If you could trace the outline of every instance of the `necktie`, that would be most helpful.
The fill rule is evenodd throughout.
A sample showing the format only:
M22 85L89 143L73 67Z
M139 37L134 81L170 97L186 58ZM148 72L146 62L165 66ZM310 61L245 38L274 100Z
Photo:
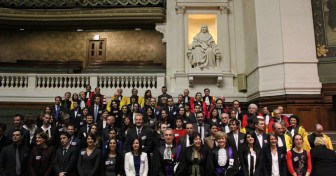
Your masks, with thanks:
M169 112L171 112L172 108L170 106L169 108Z
M199 124L199 132L201 136L203 142L204 137L203 139L202 128L203 124Z
M138 129L138 137L140 137L141 133L141 131L142 130Z
M18 146L17 145L16 152L16 174L19 175L20 175L21 171L21 164L20 159Z
M63 156L66 154L67 150L65 147L63 150Z
M250 154L250 171L249 175L252 176L255 174L253 172L254 168L254 156L253 158L252 154Z
M56 106L56 115L55 113L56 117L55 116L56 120L57 122L58 120L59 112L59 108L60 107Z
M238 150L238 137L235 133L234 136L234 137L237 150Z
M96 122L98 114L98 106L95 106L94 113L94 122Z

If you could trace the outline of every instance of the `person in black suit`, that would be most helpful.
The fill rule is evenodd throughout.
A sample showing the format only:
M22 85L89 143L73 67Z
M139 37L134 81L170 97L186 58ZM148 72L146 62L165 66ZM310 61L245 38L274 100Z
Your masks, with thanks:
M316 137L314 144L315 144L315 148L312 148L310 152L311 153L312 163L312 176L329 176L336 173L336 155L335 151L331 150L326 147L326 142L324 138L322 137Z
M86 140L87 147L82 149L81 149L77 164L77 169L80 176L96 176L100 174L100 168L101 154L101 150L96 147L95 144L97 139L95 135L91 133L88 133Z
M231 131L228 134L228 144L233 148L236 153L244 146L245 142L245 134L244 134L239 131L240 121L237 119L233 119L229 122L230 128Z
M203 147L202 143L201 136L199 133L195 132L190 136L190 140L191 146L186 148L182 154L181 159L181 161L176 172L176 176L187 176L185 175L192 176L206 176L207 164L208 166L207 161L208 151Z
M82 141L85 141L87 134L88 133L90 128L93 123L93 116L90 114L89 113L86 117L86 124L79 129L77 134L78 138Z
M29 165L29 170L30 176L47 176L51 175L52 171L52 165L54 157L55 150L54 146L51 146L47 144L47 142L48 138L49 138L47 133L42 132L37 134L36 135L36 146L34 146L30 154L28 167Z
M64 107L67 112L70 111L71 103L70 99L71 95L71 93L70 92L66 92L64 95L64 98L61 102L61 106Z
M50 122L51 117L50 114L44 114L43 117L43 125L39 128L36 131L34 136L32 140L32 144L35 145L36 145L36 134L43 132L47 133L49 137L48 144L49 145L51 145L55 147L58 147L59 141L58 142L59 136L59 132L56 128L56 127L51 125Z
M7 146L1 151L0 158L0 175L9 176L22 176L28 174L27 165L29 157L29 150L28 145L25 145L23 139L23 135L20 129L14 129L14 130L11 136L12 136L12 144L11 144Z
M74 105L74 109L70 110L69 114L70 116L70 122L77 125L76 128L80 128L80 123L82 120L83 114L82 116L82 111L77 101L74 101L73 104Z
M20 114L15 114L13 118L13 122L14 128L8 131L7 134L8 139L10 140L14 139L12 137L14 130L15 130L19 129L21 132L23 139L23 143L28 146L30 142L30 133L27 129L23 128L23 126L24 116Z
M199 133L201 135L202 143L203 145L204 143L205 138L209 135L210 126L208 124L204 123L204 119L205 117L203 112L197 112L196 115L197 119L197 123L194 123L193 125L194 131Z
M137 138L141 139L141 142L143 146L142 151L147 153L149 155L150 152L152 152L152 138L150 129L144 126L143 125L143 115L139 113L135 115L135 127L134 127L127 132L126 139L124 147L126 152L130 152L131 151L132 143L132 139Z
M245 136L245 140L246 142L245 144L239 152L239 160L241 164L241 168L243 176L262 176L263 174L263 169L262 171L263 163L263 156L262 151L259 147L259 146L255 144L258 139L253 135L249 132L247 132Z
M168 114L170 120L171 118L173 121L173 123L177 115L178 108L174 105L174 101L173 98L168 98L167 101L167 105L168 105L166 109L168 110ZM174 126L170 127L174 129L175 128L175 124L174 122L173 125Z
M6 124L5 124L1 122L0 123L0 154L2 150L2 149L11 143L11 141L8 137L4 135L6 130Z
M235 115L236 119L240 120L241 122L243 118L243 114L241 110L240 103L238 100L234 100L232 103L233 109L235 111Z
M76 128L75 125L70 123L71 124L68 124L66 128L66 133L67 131L70 135L70 145L71 145L77 148L78 149L82 148L81 147L81 141L80 139L76 137L75 132L76 132Z
M162 86L161 90L162 92L162 94L158 96L158 100L157 103L158 101L158 106L162 106L161 107L163 106L161 99L164 97L168 99L168 98L172 98L172 96L168 94L167 93L167 87L166 86Z
M103 141L105 141L109 139L109 133L111 129L116 129L118 135L120 133L121 129L118 127L117 127L115 123L116 123L116 121L115 116L111 115L108 115L107 119L106 120L106 126L102 131L102 135L101 135L103 139Z
M162 146L156 148L153 157L152 167L153 169L153 173L160 176L170 176L174 175L174 169L175 165L179 162L182 148L179 144L178 146L173 145L174 137L173 129L169 128L164 131L164 145L160 145Z
M78 148L70 144L70 140L71 136L68 132L63 131L61 132L60 133L60 145L56 152L55 157L53 164L53 168L56 175L59 176L78 176L77 172L76 167L78 156Z
M60 124L61 119L61 115L66 112L66 109L62 106L61 105L62 98L60 96L56 96L55 99L55 103L53 107L51 107L51 113L54 118L55 118L54 123L58 125L59 122Z
M94 99L94 103L87 109L89 109L89 113L93 115L94 118L93 121L94 119L93 123L97 124L98 122L99 120L100 122L100 117L104 108L103 107L101 104L101 97L99 96L95 96Z
M287 176L287 172L286 155L286 146L278 147L277 138L274 133L270 133L268 136L268 141L270 145L266 147L263 148L264 158L264 176L271 176L276 175L283 176ZM278 163L273 163L273 158L277 158ZM273 168L274 164L278 164L275 167L274 166Z
M178 144L182 146L182 149L186 149L185 148L190 146L191 145L189 141L189 139L191 135L194 131L193 124L191 123L187 123L186 126L186 132L187 132L185 136L182 136L179 140Z
M257 118L253 120L253 122L255 127L255 131L252 132L253 137L256 139L255 144L261 149L268 145L267 136L266 132L265 134L264 131L265 127L265 123L263 119L257 119Z

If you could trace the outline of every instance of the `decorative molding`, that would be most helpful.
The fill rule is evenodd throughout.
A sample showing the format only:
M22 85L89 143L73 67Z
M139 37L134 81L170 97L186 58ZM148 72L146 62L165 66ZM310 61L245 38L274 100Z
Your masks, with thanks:
M123 28L121 29L139 27L143 29L148 28L154 29L155 23L162 23L165 21L166 15L165 9L158 7L134 7L130 8L81 8L59 9L22 9L0 8L0 28L22 28L55 29L74 29L74 26L79 26L85 29L93 29L97 28L102 29L110 29L112 25L115 28Z
M160 6L164 7L165 1L159 0L83 0L49 0L45 1L37 0L28 0L30 1L24 0L0 0L0 6L4 7L13 8L57 8L84 7L110 7L131 6Z
M230 14L231 12L230 7L228 6L220 6L219 9L221 14Z
M159 32L163 34L163 37L162 42L165 43L166 43L166 23L159 23L161 24L156 24L155 29Z
M229 75L225 75L222 73L188 73L189 87L193 87L194 78L197 77L201 77L206 79L206 77L216 77L216 79L217 87L222 87L223 79L224 76L228 76Z
M179 14L184 14L186 7L185 6L181 6L179 5L175 7L176 13Z

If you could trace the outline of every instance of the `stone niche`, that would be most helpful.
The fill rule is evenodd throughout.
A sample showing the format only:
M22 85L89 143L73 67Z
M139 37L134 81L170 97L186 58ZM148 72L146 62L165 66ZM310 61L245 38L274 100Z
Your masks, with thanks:
M220 91L224 89L227 94L231 94L234 90L233 85L233 77L234 75L231 71L230 43L229 24L229 4L228 0L216 0L212 1L200 0L177 0L175 7L176 12L175 21L178 31L176 31L177 41L177 45L173 47L176 52L176 58L177 68L174 75L175 79L175 84L176 90L182 89L182 87L191 87L195 88L205 86L209 87L215 90ZM169 55L167 59L170 60Z

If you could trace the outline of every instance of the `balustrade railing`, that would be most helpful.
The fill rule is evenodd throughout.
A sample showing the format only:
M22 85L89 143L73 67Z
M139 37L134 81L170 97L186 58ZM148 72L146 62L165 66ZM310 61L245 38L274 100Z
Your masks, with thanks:
M137 88L139 92L139 95L143 96L143 93L148 89L155 93L160 94L160 89L165 83L165 74L161 73L157 74L153 73L154 74L29 74L7 73L0 73L0 97L4 97L0 101L31 101L52 102L55 96L63 96L65 92L78 93L85 90L85 85L91 85L92 88L99 87L101 88L101 93L106 95L106 97L111 97L117 88L122 88L124 91L124 95L130 96L132 88Z
M28 87L28 76L25 74L17 74L13 75L0 75L0 87L15 88L24 88Z

